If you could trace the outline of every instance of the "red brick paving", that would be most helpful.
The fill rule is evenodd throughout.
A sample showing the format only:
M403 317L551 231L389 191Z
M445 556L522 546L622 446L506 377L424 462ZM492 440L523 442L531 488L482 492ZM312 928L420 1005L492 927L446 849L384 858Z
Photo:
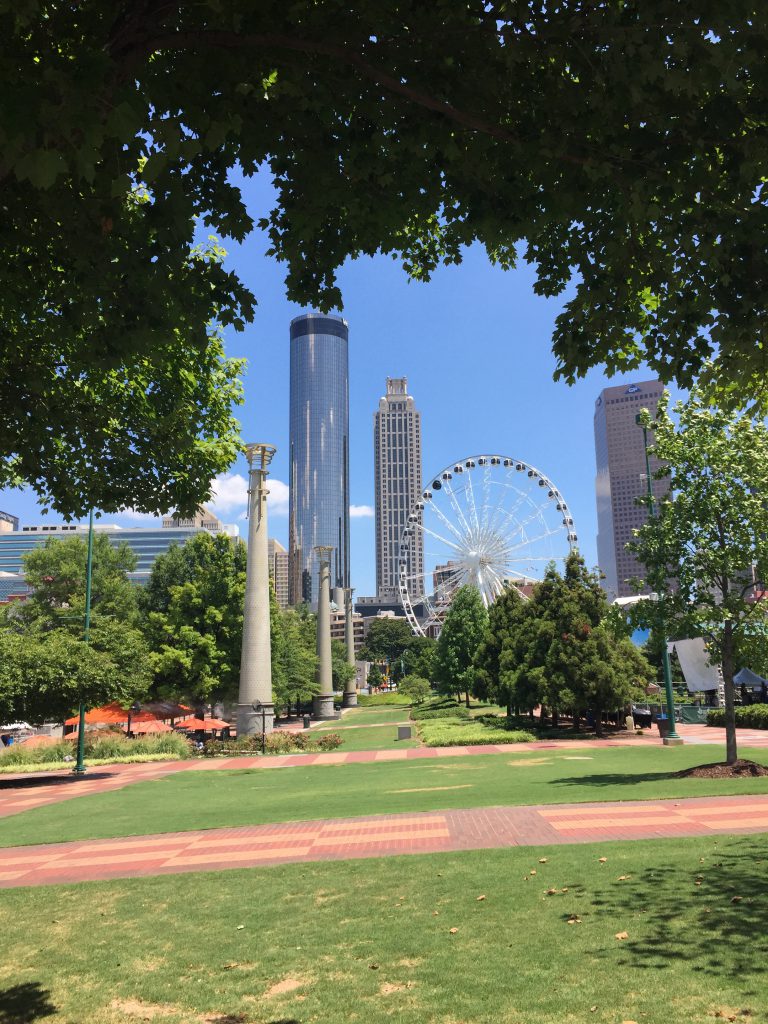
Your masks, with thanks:
M768 795L663 801L482 808L408 813L319 821L309 821L0 849L0 888L54 884L199 871L424 853L523 846L723 834L768 832Z

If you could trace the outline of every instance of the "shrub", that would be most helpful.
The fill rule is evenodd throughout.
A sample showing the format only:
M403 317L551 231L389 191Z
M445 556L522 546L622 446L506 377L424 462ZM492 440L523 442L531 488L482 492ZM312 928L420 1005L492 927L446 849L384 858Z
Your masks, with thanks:
M736 707L735 712L736 726L744 728L768 729L768 705L761 704ZM725 725L725 714L724 709L710 709L707 715L707 725L721 727Z
M330 751L336 749L341 746L343 741L341 736L336 733L328 733L318 737L317 744L320 751Z
M398 692L410 698L418 704L422 704L431 694L431 687L428 680L419 676L409 675L402 680L399 685Z
M410 716L415 720L452 719L459 719L470 720L470 712L464 707L459 707L455 705L453 707L437 708L429 707L413 709Z
M71 756L76 752L75 744L68 740L63 740L55 744L49 744L34 746L16 743L7 748L3 748L0 754L0 766L7 769L15 765L30 765L46 763L57 763L59 767L63 764L66 756Z
M418 726L418 731L423 742L429 747L500 744L535 741L537 737L530 732L523 730L496 729L473 722L467 722L457 719L452 722L446 719L435 723L427 722Z

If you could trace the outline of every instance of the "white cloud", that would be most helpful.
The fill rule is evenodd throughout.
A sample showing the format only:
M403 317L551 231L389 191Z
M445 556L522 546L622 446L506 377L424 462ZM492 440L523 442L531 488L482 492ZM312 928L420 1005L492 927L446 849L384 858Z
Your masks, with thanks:
M287 515L289 506L289 488L287 484L276 479L267 478L268 500L268 509L270 515Z
M226 473L216 476L212 482L212 496L208 505L217 515L225 515L247 506L248 483L246 478L240 474L232 474Z
M161 518L153 515L141 512L132 508L121 509L117 514L120 518L130 520L132 524L139 525L152 526L161 524Z
M234 516L238 521L246 518L248 499L248 480L241 474L221 474L212 481L212 498L208 505L214 513L221 517ZM288 485L279 480L268 477L267 482L269 514L278 516L288 514Z
M350 505L349 513L351 518L368 518L374 516L374 511L372 507L368 505Z

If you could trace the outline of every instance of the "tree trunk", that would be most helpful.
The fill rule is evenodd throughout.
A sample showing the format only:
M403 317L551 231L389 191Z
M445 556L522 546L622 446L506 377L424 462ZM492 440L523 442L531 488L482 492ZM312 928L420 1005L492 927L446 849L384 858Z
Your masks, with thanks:
M470 707L470 694L468 690L465 693L465 698L466 708L469 709Z
M539 722L542 727L546 725L547 717L547 710L546 706L542 704L540 708Z
M574 731L580 731L580 711L577 709L573 709L573 727Z
M737 744L736 733L733 670L733 655L734 641L732 624L727 621L724 627L722 653L722 670L724 682L725 709L726 751L726 764L733 765L737 759Z
M595 726L595 733L598 738L602 738L603 734L603 714L602 709L596 707L593 711Z
M553 707L552 712L551 720L551 724L553 728L557 728L559 725L559 710Z
M507 719L511 720L513 716L513 709L512 705L511 700L508 700L506 709Z

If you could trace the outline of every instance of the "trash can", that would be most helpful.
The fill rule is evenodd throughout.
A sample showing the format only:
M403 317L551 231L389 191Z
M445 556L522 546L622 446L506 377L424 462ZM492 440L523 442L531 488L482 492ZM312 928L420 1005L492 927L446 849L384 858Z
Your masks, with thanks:
M398 732L397 739L400 740L411 739L412 733L411 726L398 726Z
M303 715L303 726L306 730L310 728L310 717L309 715L305 715L304 717Z
M669 734L669 722L666 714L657 714L656 720L659 731L660 737L665 739Z

